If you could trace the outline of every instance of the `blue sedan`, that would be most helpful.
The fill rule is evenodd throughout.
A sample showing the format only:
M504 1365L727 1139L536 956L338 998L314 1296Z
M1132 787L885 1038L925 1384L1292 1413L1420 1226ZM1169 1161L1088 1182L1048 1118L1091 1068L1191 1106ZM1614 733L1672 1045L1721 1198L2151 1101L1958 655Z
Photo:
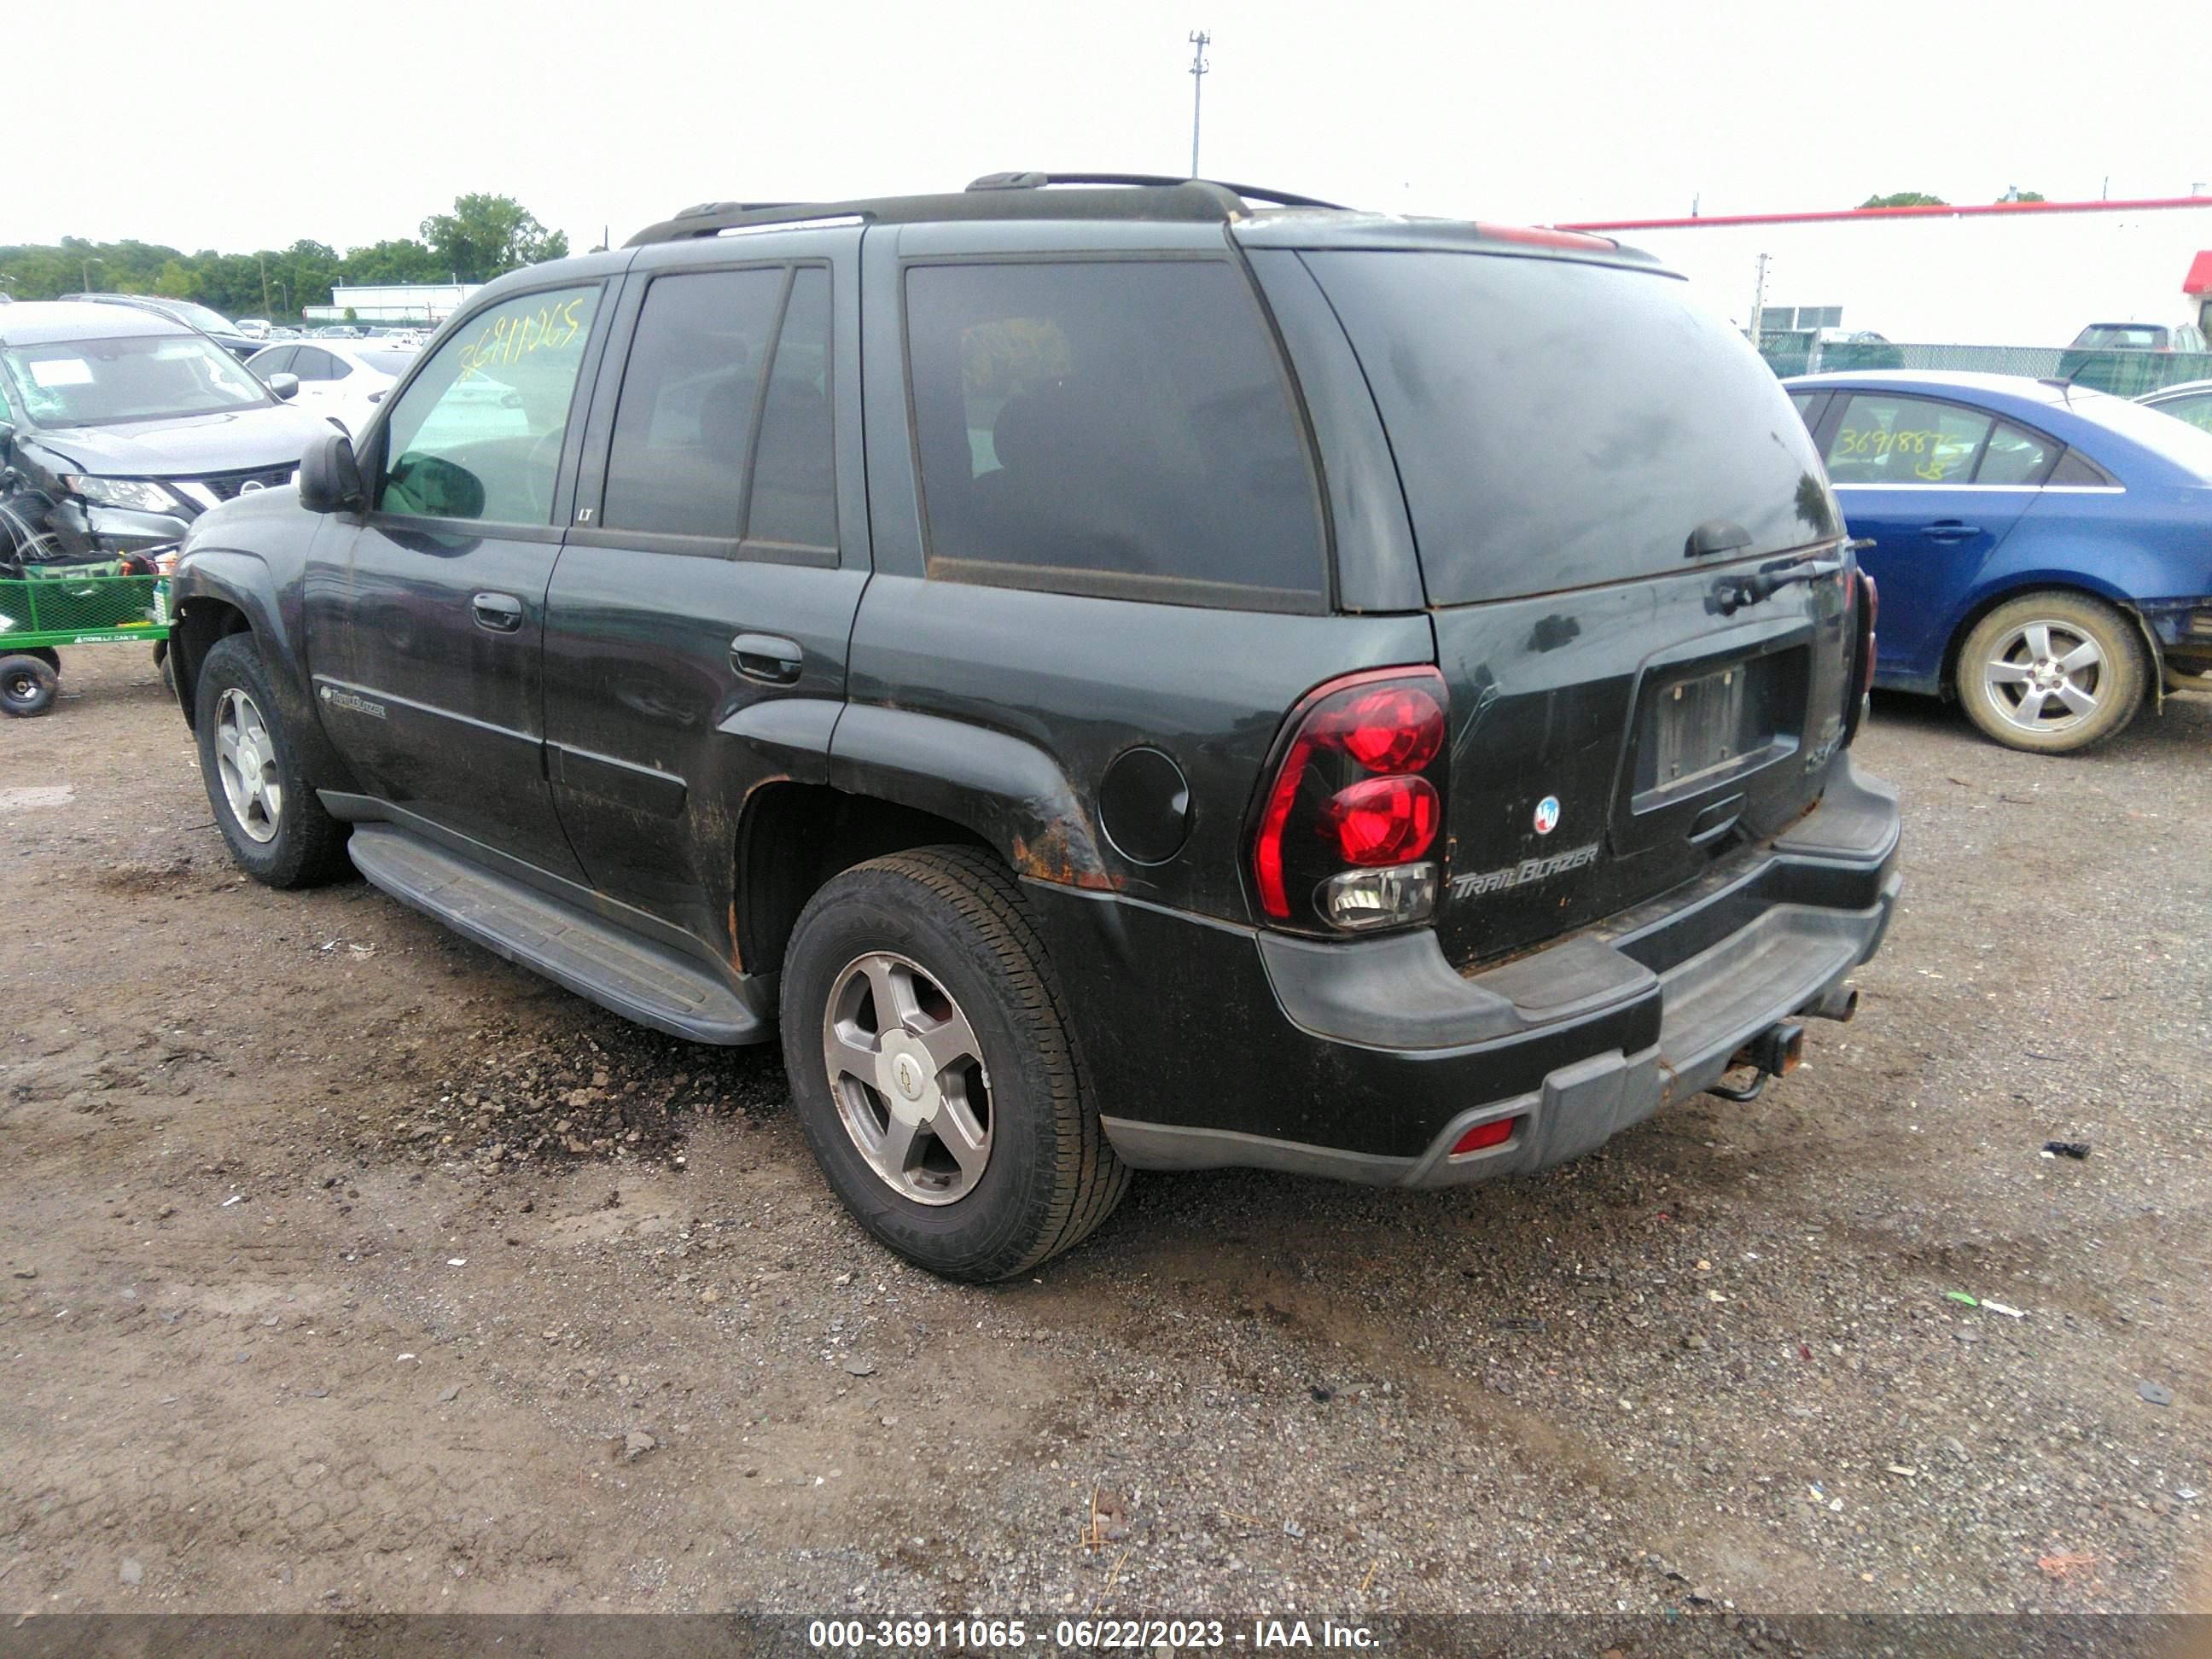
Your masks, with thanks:
M1879 685L1958 699L1983 732L2012 747L2047 753L2081 750L2118 732L2166 676L2212 672L2212 434L2105 393L2023 377L1915 372L1806 375L1784 383L1816 441L1851 533L1872 541L1860 554L1881 597Z

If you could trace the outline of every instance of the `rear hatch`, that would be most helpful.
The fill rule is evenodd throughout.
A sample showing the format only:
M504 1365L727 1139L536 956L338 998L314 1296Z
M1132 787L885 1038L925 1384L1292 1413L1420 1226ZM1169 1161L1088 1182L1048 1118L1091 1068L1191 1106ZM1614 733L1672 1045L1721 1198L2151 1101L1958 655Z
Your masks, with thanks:
M1808 434L1771 372L1745 341L1668 273L1537 246L1522 252L1328 249L1302 255L1344 324L1380 410L1403 485L1450 701L1446 828L1449 860L1437 925L1448 957L1467 964L1529 946L1666 892L1749 842L1774 834L1817 801L1842 740L1852 691L1856 590L1836 507Z

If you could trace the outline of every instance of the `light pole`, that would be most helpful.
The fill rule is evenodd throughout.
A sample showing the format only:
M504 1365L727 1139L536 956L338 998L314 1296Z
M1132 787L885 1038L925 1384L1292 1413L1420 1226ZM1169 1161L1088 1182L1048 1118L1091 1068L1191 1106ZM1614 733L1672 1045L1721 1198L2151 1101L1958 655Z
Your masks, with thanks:
M90 267L94 265L101 265L104 269L105 260L95 257L81 258L81 266L85 292L94 292L92 280L89 275Z
M265 313L270 310L269 295L269 280L266 270L265 255L257 254L264 299L262 310Z
M1203 54L1211 40L1210 33L1201 29L1189 33L1188 40L1194 47L1193 59L1189 71L1194 82L1194 91L1191 178L1199 178L1200 118L1202 77L1211 68Z

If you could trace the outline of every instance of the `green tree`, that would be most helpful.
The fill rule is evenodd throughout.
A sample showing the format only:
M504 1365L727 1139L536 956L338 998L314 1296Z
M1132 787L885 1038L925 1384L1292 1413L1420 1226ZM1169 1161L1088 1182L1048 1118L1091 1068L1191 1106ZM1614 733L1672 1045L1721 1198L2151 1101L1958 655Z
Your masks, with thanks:
M1891 194L1871 196L1859 205L1861 210L1885 208L1948 205L1942 198L1919 191L1901 191Z
M456 198L452 213L430 216L421 225L422 236L453 277L461 282L485 282L521 266L565 257L568 250L565 232L549 231L512 197L477 193Z
M446 281L451 269L441 262L436 253L420 241L411 239L388 240L349 252L343 260L341 273L343 282L354 286L440 283Z
M2010 188L2003 196L1995 199L2000 204L2014 203L2042 203L2048 199L2043 193L2031 191L2021 191Z

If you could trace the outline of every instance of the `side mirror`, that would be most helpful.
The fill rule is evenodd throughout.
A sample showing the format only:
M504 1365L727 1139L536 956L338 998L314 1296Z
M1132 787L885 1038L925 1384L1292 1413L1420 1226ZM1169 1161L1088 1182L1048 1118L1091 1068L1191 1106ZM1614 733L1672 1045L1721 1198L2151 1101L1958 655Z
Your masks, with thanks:
M296 395L301 383L298 376L289 374L280 373L270 376L266 384L272 395L280 400L289 400Z
M301 503L307 510L325 514L361 508L366 505L367 492L350 439L340 431L326 431L312 439L302 454L298 477Z

